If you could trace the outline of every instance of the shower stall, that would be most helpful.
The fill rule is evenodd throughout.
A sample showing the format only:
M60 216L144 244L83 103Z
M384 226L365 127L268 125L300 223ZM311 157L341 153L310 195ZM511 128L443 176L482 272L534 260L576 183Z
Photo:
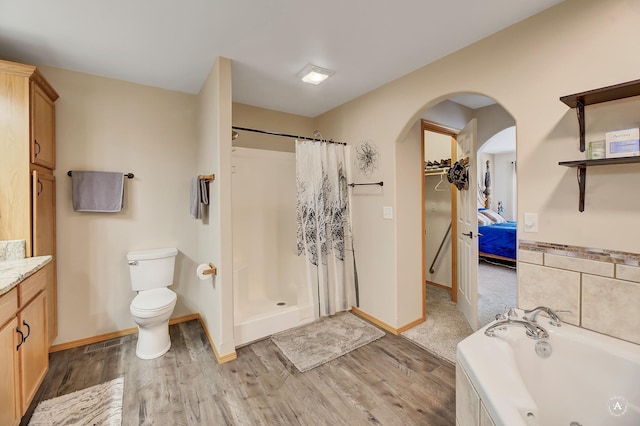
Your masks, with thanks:
M232 153L233 274L234 302L234 339L236 345L242 345L289 328L313 321L314 315L312 305L300 306L298 299L299 274L296 238L296 162L294 153L235 147Z

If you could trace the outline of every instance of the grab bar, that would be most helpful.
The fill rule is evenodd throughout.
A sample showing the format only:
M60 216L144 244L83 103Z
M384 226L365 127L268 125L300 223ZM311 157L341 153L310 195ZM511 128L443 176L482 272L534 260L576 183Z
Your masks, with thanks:
M441 242L433 261L428 272L433 273L435 272L434 267L435 264L439 255L448 235L451 230L452 226L452 223L450 222L449 226Z

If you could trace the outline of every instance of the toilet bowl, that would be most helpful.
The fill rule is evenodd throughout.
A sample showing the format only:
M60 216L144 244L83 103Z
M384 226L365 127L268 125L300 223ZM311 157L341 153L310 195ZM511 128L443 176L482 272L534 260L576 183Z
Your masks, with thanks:
M174 264L178 249L170 248L128 252L127 257L130 271L132 290L139 292L130 303L130 312L138 328L138 337L136 355L142 359L153 359L163 355L171 348L171 343L168 328L168 323L177 301L177 294L166 287L173 284Z
M130 304L130 312L139 330L136 354L140 359L153 359L163 355L171 348L171 343L168 328L168 323L177 301L177 295L172 291L166 288L155 289L140 291Z

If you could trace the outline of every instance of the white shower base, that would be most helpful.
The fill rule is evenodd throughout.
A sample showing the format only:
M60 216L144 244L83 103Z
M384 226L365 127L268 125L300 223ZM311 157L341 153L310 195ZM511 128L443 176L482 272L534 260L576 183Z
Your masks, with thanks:
M291 305L277 306L277 301L266 298L262 300L252 302L250 309L236 311L235 317L234 338L236 346L243 345L287 329L308 323L313 321L313 313L311 308L302 309L296 305Z

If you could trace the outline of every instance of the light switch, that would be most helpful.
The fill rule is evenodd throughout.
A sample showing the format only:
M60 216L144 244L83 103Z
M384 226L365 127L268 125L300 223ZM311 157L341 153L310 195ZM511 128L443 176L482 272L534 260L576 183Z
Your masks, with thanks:
M537 233L539 229L538 228L538 217L537 213L529 213L525 212L524 215L524 232L535 233Z
M384 206L383 209L383 219L385 219L389 220L393 219L393 208L390 206Z
M432 202L430 205L430 211L432 212L436 212L437 208L435 207L437 207L435 202Z

